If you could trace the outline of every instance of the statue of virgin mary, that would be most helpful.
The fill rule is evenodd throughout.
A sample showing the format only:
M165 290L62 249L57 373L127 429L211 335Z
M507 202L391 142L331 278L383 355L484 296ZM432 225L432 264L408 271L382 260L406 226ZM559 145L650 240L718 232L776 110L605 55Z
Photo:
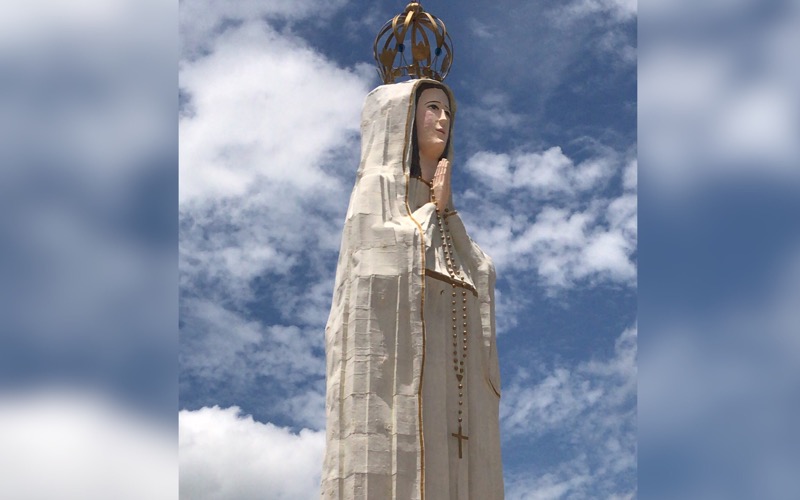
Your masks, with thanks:
M326 448L322 477L323 499L441 499L497 500L504 498L499 432L500 381L495 334L494 300L495 270L489 257L471 240L453 204L450 189L455 101L449 88L436 80L420 79L379 86L366 97L361 120L362 147L361 159L345 220L331 310L325 333L327 380L326 415Z

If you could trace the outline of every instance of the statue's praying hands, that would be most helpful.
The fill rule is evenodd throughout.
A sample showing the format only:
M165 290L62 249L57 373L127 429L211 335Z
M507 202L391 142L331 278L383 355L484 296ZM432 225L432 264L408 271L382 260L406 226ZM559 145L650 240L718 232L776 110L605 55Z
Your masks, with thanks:
M436 207L439 212L443 212L450 198L451 186L451 175L452 169L449 160L445 159L441 159L438 163L432 182L433 198L435 201Z

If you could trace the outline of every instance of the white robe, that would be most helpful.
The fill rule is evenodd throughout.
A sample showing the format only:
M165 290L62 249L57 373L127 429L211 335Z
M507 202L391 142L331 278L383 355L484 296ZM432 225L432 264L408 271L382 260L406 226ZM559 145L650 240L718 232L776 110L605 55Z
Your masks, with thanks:
M436 212L426 184L409 176L411 131L413 126L415 81L380 86L367 96L362 115L362 157L345 222L330 316L326 329L327 388L327 439L322 478L323 499L421 499L436 500L457 499L498 500L504 498L498 418L500 386L495 339L494 308L494 268L490 260L468 236L457 214L447 218L455 262L464 280L453 287L446 268ZM451 304L453 291L457 291L459 309L467 299L468 346L461 401L454 369ZM462 458L459 454L458 409L462 407ZM451 111L455 117L455 102L448 88L440 84L450 97Z

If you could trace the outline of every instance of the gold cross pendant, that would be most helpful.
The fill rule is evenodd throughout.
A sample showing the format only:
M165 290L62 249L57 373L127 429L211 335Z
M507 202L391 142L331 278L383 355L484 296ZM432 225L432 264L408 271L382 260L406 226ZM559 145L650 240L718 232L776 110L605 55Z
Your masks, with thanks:
M458 433L451 433L452 436L458 438L459 458L460 460L462 457L462 440L468 440L468 437L462 433L462 428L460 423L459 426Z

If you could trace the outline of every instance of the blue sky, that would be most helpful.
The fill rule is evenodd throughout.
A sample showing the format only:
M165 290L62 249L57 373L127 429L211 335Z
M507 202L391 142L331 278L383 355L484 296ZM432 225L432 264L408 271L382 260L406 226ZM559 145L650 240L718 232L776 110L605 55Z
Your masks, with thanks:
M623 2L567 2L451 3L430 1L422 5L445 21L455 43L455 64L446 81L456 94L454 197L471 235L494 260L497 267L499 349L504 391L501 404L504 466L508 498L633 498L636 494L636 35L635 4ZM292 3L183 4L181 13L180 232L180 379L182 492L206 491L213 482L226 494L249 499L246 485L237 486L226 471L243 466L219 458L231 444L213 442L219 425L257 436L266 455L286 453L286 446L305 460L302 467L246 468L245 475L279 497L299 482L308 488L291 498L315 496L324 436L324 363L323 340L343 218L358 162L360 109L367 92L379 84L372 60L372 41L383 23L402 10L406 3L308 2Z
M180 5L158 0L36 0L8 4L0 17L0 444L0 498L178 499L178 451L182 498L263 498L265 490L291 499L315 496L322 446L322 324L328 312L333 262L357 156L359 111L364 96L376 83L369 48L376 28L404 5L333 1L181 1ZM733 0L724 2L587 0L559 3L426 3L454 31L457 59L450 79L460 104L456 128L456 199L474 238L494 256L500 272L500 352L503 374L503 430L508 498L625 498L634 489L647 499L798 498L800 387L800 257L800 141L799 3L786 0ZM508 33L507 43L490 43L499 28Z

